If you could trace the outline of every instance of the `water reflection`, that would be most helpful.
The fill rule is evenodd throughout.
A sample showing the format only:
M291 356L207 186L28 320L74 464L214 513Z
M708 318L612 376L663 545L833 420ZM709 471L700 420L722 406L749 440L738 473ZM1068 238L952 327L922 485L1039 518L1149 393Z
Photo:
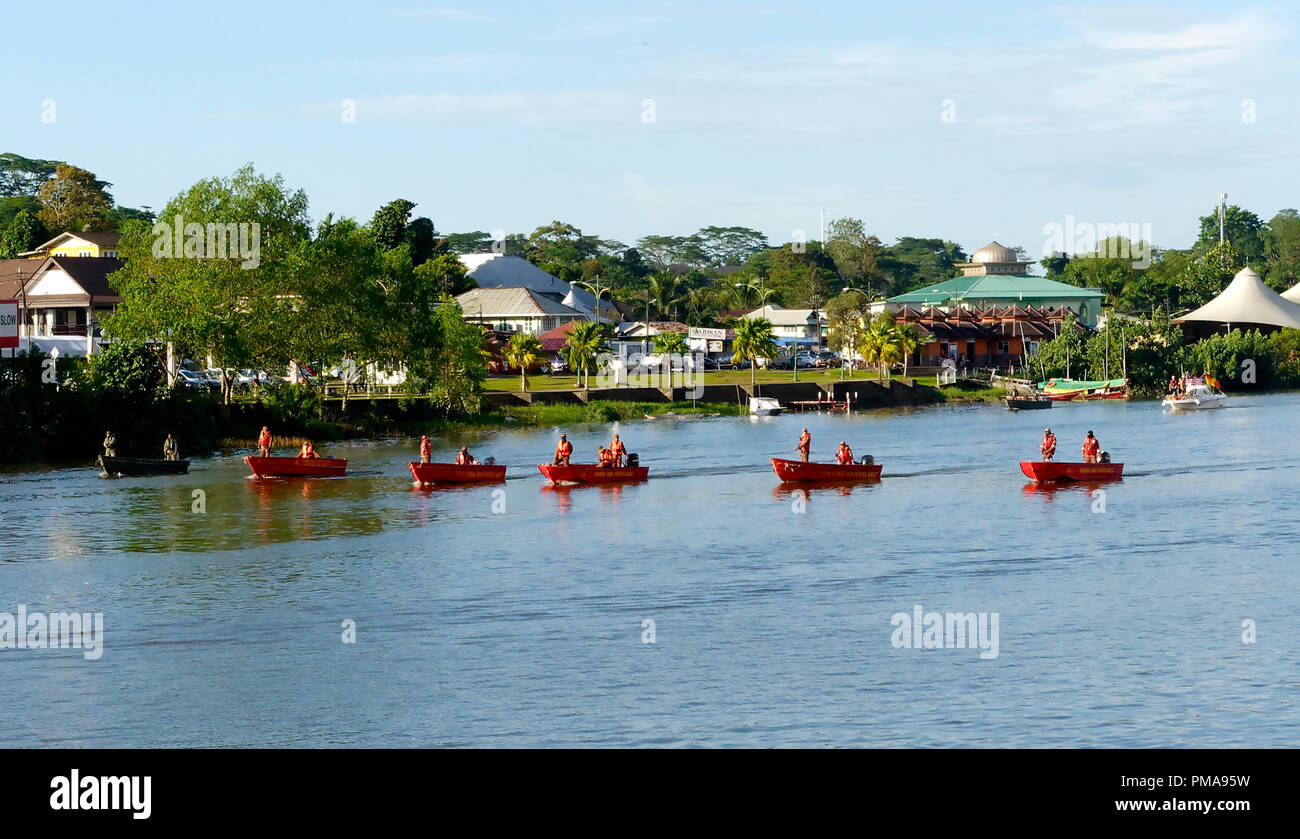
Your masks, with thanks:
M1106 486L1123 482L1123 478L1111 479L1113 480L1099 481L1056 483L1041 483L1030 481L1023 486L1021 492L1026 497L1040 497L1047 503L1053 502L1059 493L1081 493L1087 497L1091 497L1094 490Z

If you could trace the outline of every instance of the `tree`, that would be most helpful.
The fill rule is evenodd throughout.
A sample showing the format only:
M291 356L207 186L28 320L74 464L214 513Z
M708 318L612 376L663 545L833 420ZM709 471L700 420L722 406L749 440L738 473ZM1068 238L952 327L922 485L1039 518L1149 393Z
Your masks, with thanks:
M544 351L539 339L533 335L525 333L518 333L511 337L505 351L505 359L512 365L519 367L521 376L521 388L523 392L528 392L527 379L528 370L541 362Z
M578 321L569 331L564 349L564 356L569 365L578 375L580 383L585 382L584 387L589 388L589 372L596 367L599 356L608 350L606 342L607 335L605 326L595 321Z
M678 286L678 278L670 271L661 271L650 278L649 292L654 303L656 312L662 317L667 317L670 311L674 309L679 301Z
M430 367L436 378L430 390L432 402L447 412L476 413L480 406L482 386L487 374L488 353L485 344L486 332L480 325L465 320L461 306L449 297L443 297L435 313L440 341L433 352Z
M903 369L903 377L907 376L910 357L925 343L925 338L915 325L908 323L902 323L895 326L895 338L902 357Z
M851 360L856 354L857 339L861 331L863 318L867 315L873 297L857 289L849 289L828 300L825 308L828 330L828 345L831 349L839 351L846 360Z
M657 354L669 354L684 355L689 351L685 334L678 332L660 332L653 337L652 342L654 350Z
M57 168L62 165L60 161L31 159L12 153L0 153L0 196L11 197L20 196L35 197L40 187L56 174Z
M436 250L436 232L433 222L426 217L417 217L406 226L403 237L410 249L413 264L417 268L434 255Z
M18 254L32 249L50 238L49 233L37 218L25 210L20 210L0 239L0 259L16 258Z
M280 175L270 178L257 174L250 163L227 178L210 178L199 182L171 200L152 229L140 222L128 222L119 247L126 264L109 279L123 300L104 324L109 334L123 339L169 341L184 355L209 356L220 369L250 367L255 359L275 358L285 352L287 335L307 346L306 334L315 334L326 342L338 327L326 325L306 333L290 325L301 316L314 318L325 314L314 310L317 301L304 302L297 283L312 274L302 268L310 260L308 202L305 192L287 190ZM239 222L241 235L222 236L222 229ZM223 375L223 397L229 402L230 377ZM182 237L175 241L175 221L183 219Z
M1295 209L1282 209L1268 223L1266 236L1267 258L1266 275L1269 285L1276 290L1283 291L1300 281L1300 216Z
M832 259L841 279L848 285L858 283L869 284L875 279L878 257L883 245L877 237L867 234L861 219L847 218L833 220L828 227L825 249Z
M42 207L37 217L49 231L102 231L114 229L110 217L113 204L111 196L107 191L110 184L100 180L92 173L61 162L57 167L54 177L41 184L36 197Z
M1235 205L1226 207L1224 229L1225 242L1231 244L1237 253L1241 254L1247 260L1256 260L1262 257L1265 251L1264 240L1264 224L1256 214ZM1200 232L1196 245L1199 250L1206 250L1219 245L1219 212L1217 206L1212 213L1200 218Z
M1221 246L1216 244L1204 248L1199 258L1187 262L1177 282L1179 291L1179 306L1191 309L1201 306L1220 293L1241 266L1242 258L1231 243L1226 242Z
M417 276L421 277L442 295L454 297L477 286L476 282L467 276L467 270L463 262L454 253L444 253L417 264L414 270Z
M371 233L382 250L390 250L399 246L406 240L407 224L412 211L416 204L406 199L395 199L382 206L374 215L370 224Z
M765 234L755 230L739 226L727 227L710 226L701 229L692 238L691 244L697 246L709 264L715 266L738 265L745 263L749 257L769 247Z
M777 353L777 348L773 334L773 327L770 319L760 318L738 318L733 325L735 336L733 343L733 356L749 360L751 369L751 388L756 387L756 369L759 358L773 358Z

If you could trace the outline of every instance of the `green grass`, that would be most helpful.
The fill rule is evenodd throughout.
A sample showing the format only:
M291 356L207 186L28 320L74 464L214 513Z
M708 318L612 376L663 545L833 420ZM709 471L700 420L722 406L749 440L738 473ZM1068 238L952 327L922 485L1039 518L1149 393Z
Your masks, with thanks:
M643 419L648 414L660 415L665 413L734 416L747 412L747 406L723 403L665 402L624 402L594 401L588 404L544 404L506 407L500 415L511 421L523 424L540 426L597 423Z

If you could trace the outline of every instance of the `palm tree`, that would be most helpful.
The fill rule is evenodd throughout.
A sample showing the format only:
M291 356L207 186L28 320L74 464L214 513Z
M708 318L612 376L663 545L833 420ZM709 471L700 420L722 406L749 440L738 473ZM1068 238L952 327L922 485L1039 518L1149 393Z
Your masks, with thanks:
M507 362L520 368L522 391L527 392L528 388L527 379L528 369L538 364L543 358L543 350L540 340L534 335L523 333L519 333L511 337L504 354Z
M653 346L656 353L661 354L684 354L687 350L686 337L680 332L661 332L653 337Z
M734 323L735 338L733 342L733 356L749 360L751 368L751 388L756 387L756 374L757 358L773 358L778 351L773 335L773 328L770 320L761 318L739 318Z
M655 308L661 317L665 316L669 310L674 308L681 298L678 292L679 281L677 276L670 271L662 271L651 276L649 284L649 294L655 304Z
M859 324L856 350L866 364L880 364L882 352L886 337L885 331L877 328L877 324L864 317Z
M923 345L923 337L917 327L909 323L896 324L896 339L903 357L903 376L907 376L909 360L911 355Z
M606 351L606 331L604 326L595 321L581 321L574 324L568 334L564 350L564 356L570 367L578 373L578 384L586 382L585 387L589 388L589 372L595 365L600 354Z

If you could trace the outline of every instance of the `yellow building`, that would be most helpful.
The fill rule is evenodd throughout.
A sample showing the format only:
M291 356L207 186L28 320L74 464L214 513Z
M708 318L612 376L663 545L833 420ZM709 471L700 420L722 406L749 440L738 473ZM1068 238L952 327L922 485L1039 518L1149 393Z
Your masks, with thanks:
M117 257L120 234L115 232L65 232L31 250L18 255L25 258L40 259L48 257Z

